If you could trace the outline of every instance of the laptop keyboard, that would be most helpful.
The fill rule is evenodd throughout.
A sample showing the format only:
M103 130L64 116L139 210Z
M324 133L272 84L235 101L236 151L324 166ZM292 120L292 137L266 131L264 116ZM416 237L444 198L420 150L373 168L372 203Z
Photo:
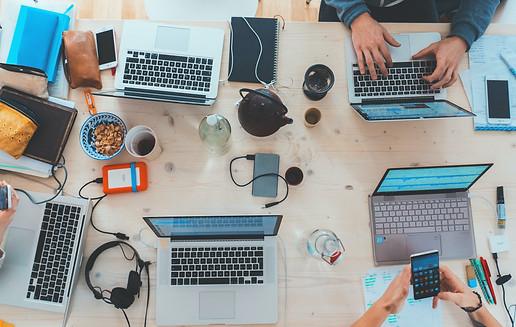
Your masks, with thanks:
M128 50L124 69L123 82L125 84L157 87L170 90L187 90L209 92L214 59L201 57L183 56Z
M46 205L39 238L28 288L26 298L57 303L62 303L69 274L70 265L72 258L77 230L80 219L81 207L59 204L48 202Z
M263 247L255 246L249 247L226 247L172 248L171 255L171 285L203 285L226 284L263 284Z
M379 69L375 64L378 80L372 80L367 69L365 75L361 75L359 69L358 64L353 64L353 70L354 88L355 96L360 97L404 96L409 95L432 95L440 93L441 89L430 90L431 84L421 78L425 75L430 75L436 67L436 61L409 61L407 62L395 62L392 67L387 67L388 73L388 77L383 77Z
M470 230L470 224L468 202L464 197L459 199L446 199L403 201L383 202L373 203L374 224L376 235L417 233L424 232L443 232L466 231Z

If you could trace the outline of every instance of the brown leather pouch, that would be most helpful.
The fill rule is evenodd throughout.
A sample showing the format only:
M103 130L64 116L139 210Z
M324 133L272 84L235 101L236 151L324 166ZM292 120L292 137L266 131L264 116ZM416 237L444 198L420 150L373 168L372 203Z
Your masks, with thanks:
M22 155L35 132L39 124L37 115L28 108L17 102L6 99L0 99L0 149L17 159Z
M66 76L71 88L84 87L93 87L98 89L102 89L102 85L94 37L91 31L74 31L64 31L63 34L64 56L63 57Z

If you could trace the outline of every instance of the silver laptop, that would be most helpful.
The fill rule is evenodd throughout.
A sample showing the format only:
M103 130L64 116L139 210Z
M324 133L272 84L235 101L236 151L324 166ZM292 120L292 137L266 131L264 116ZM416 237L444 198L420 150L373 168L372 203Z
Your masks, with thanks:
M50 202L37 205L33 204L25 194L18 192L20 200L14 219L10 226L7 234L5 247L6 257L0 273L0 303L35 309L64 313L68 308L74 286L80 273L79 268L82 261L82 251L91 213L90 201L66 196L59 196ZM51 198L51 194L30 192L31 196L37 201Z
M149 100L165 101L204 105L210 105L214 103L217 96L224 36L224 31L220 29L186 26L177 26L145 21L130 21L124 22L119 54L119 61L115 78L115 90L101 91L92 93L99 95L107 95Z
M392 34L401 45L400 47L393 47L387 44L393 61L393 67L388 68L388 76L384 78L377 67L378 80L372 80L366 67L366 74L361 76L356 55L350 36L345 39L346 53L346 64L349 100L351 105L359 115L367 121L378 121L462 117L470 117L475 115L446 100L446 90L441 88L434 90L430 90L431 85L420 77L433 73L436 65L435 58L429 58L425 57L417 60L411 60L412 56L433 42L441 40L440 33L428 33Z
M277 237L282 215L245 215L243 216L194 216L144 217L144 219L157 236L163 240L158 248L157 263L156 319L157 325L197 325L220 324L272 324L278 321L277 251Z
M408 263L411 254L437 249L441 259L465 259L476 256L470 201L468 197L468 190L493 164L483 164L424 167L392 168L387 170L372 195L369 196L371 227L375 265Z

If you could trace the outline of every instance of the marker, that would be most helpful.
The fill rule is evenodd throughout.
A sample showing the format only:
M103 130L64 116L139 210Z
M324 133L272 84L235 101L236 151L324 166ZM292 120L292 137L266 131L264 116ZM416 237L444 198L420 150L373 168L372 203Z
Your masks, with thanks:
M499 54L499 55L502 60L506 65L509 69L513 76L516 77L516 70L513 68L511 66L507 59L501 54Z
M497 189L497 206L498 224L498 228L503 229L505 229L506 225L505 224L506 220L505 207L504 199L503 186L498 186Z
M488 266L487 261L482 257L480 257L480 261L484 270L486 280L493 299L493 301L495 305L497 304L493 287L490 279L491 279L491 275L490 270Z

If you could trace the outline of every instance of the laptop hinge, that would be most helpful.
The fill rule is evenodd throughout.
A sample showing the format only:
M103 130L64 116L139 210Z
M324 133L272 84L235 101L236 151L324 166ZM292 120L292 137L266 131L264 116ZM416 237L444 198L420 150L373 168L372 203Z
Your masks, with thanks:
M214 242L227 241L263 241L265 237L257 235L237 236L223 236L210 238L206 238L206 236L198 236L198 237L189 235L191 236L174 236L169 238L171 243L172 242L211 242L216 241Z
M427 96L423 97L405 97L387 98L362 99L362 104L380 104L401 103L422 102L431 102L435 101L435 97L431 96Z

